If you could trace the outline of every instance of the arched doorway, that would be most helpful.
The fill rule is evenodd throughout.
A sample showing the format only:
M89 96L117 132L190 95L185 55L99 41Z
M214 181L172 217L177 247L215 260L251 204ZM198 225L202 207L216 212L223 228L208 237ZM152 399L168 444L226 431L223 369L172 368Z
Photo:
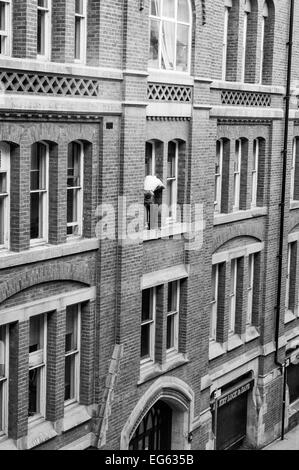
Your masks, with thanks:
M145 416L140 423L131 439L129 446L129 450L171 450L172 436L172 428L173 410L168 404L161 400L158 400L155 404Z

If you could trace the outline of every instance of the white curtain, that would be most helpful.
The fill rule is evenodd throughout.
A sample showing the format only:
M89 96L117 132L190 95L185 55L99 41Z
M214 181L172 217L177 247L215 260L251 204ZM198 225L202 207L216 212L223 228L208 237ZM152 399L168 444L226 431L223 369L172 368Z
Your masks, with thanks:
M162 64L164 64L165 69L173 69L175 64L174 65L175 55L175 27L174 23L163 21L162 28L161 50L162 56Z

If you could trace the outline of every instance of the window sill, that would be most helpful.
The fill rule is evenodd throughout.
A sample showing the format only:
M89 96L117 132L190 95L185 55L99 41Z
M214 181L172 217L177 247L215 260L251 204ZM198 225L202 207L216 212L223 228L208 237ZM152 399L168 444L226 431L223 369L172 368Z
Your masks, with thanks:
M41 418L41 419L32 423L28 425L27 448L30 449L35 447L57 436L58 435L54 428L52 423Z
M209 361L211 361L225 354L226 352L223 345L214 341L212 342L210 342L209 351Z
M252 326L248 326L246 329L245 338L245 343L248 343L260 337L260 334L256 327Z
M146 230L143 231L143 240L144 242L163 238L167 238L178 235L181 235L185 233L189 232L189 224L185 223L172 223L160 229Z
M76 404L70 405L65 407L63 423L63 431L65 432L82 424L88 421L92 418L90 414L88 412L88 408L85 406L75 403Z
M0 253L0 269L10 268L11 267L34 263L35 262L44 261L49 259L53 259L76 254L99 249L99 239L77 239L79 240L69 242L59 245L42 245L33 247L28 250L22 252L2 251Z
M149 68L148 72L149 74L148 78L148 82L164 83L171 84L176 84L192 86L194 85L194 78L190 76L190 73L188 72L173 71L157 69L153 68Z
M298 413L299 411L299 399L289 405L289 418Z
M291 323L292 322L297 319L297 317L292 311L288 310L285 313L284 323L287 324Z
M299 209L299 201L291 201L290 204L290 210L294 210Z
M255 84L246 83L242 82L233 82L222 80L215 80L210 87L213 89L221 89L219 90L226 89L240 91L249 91L267 93L281 95L285 94L284 87L271 85Z
M260 208L256 208L244 211L240 211L227 214L215 214L214 217L214 224L215 226L239 221L258 217L266 216L268 214L268 210L265 206Z
M1 436L0 437L0 451L18 450L17 449L17 445L16 447L15 441L9 438L5 435Z
M172 352L166 355L166 362L162 366L156 363L150 363L141 365L140 372L140 377L137 385L142 385L142 384L179 367L188 364L189 360L185 354Z
M244 343L241 338L238 334L235 334L229 338L228 342L227 351L229 352L238 348L244 344Z

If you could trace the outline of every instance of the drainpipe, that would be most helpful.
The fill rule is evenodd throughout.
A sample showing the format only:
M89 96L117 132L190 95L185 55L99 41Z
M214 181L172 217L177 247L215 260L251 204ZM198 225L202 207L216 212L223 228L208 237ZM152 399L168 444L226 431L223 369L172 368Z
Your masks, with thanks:
M275 356L275 364L281 368L283 375L283 394L281 435L281 439L284 440L284 428L286 401L286 386L287 382L286 377L286 362L282 363L279 360L279 335L281 315L281 298L282 282L283 248L284 240L285 218L286 188L287 166L288 139L289 133L289 118L291 91L292 54L293 44L294 14L294 0L291 0L290 9L289 30L288 53L287 77L285 103L285 116L284 141L282 154L283 158L283 172L282 177L281 200L280 206L281 210L280 217L279 247L278 262L278 277L277 296L276 315L275 338L276 347Z

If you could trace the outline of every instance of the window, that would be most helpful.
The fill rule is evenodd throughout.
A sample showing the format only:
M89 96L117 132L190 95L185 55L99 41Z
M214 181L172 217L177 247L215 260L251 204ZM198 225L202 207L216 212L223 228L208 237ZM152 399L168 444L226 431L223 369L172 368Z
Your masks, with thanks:
M216 155L215 170L215 187L214 208L216 213L221 213L222 185L222 176L223 158L224 144L223 140L219 140L221 141L217 141Z
M0 248L9 248L9 237L10 215L10 205L9 201L10 183L10 153L9 146L5 144L0 144Z
M252 170L251 191L251 207L253 208L257 206L257 201L258 179L258 175L260 147L260 141L257 139L254 140L253 149L253 159Z
M69 145L68 158L67 181L67 234L70 236L77 236L82 235L83 202L83 189L82 185L83 181L83 171L84 151L83 144L78 142L74 142Z
M74 56L76 61L85 62L86 54L86 27L87 5L87 0L75 0L75 52Z
M294 201L298 201L299 199L299 137L295 137L294 141L293 142L293 155L291 173L291 200Z
M263 83L263 76L264 62L265 42L265 38L266 20L269 16L269 12L267 2L264 2L262 19L261 36L261 48L260 55L261 59L260 66L260 76L259 83Z
M149 67L183 72L189 72L190 68L191 42L191 8L189 0L151 0L150 11L150 40L149 63Z
M154 143L150 142L147 142L146 145L145 167L145 176L155 176L155 147Z
M49 58L50 54L50 47L51 25L51 13L50 8L51 4L51 0L38 0L37 5L37 55L45 58Z
M230 3L230 6L225 6L224 17L224 32L223 47L223 51L222 76L222 80L225 80L226 78L227 57L228 39L228 33L229 15L230 9L232 5Z
M8 365L9 356L8 345L9 347L8 332L8 326L0 326L0 438L2 434L7 434L8 430L8 371L9 363Z
M179 346L178 342L179 324L179 304L180 298L179 300L180 294L179 283L180 282L176 281L168 284L168 297L167 320L167 342L166 340L167 346L166 345L167 351L174 351L178 352Z
M49 149L48 145L42 142L33 145L32 149L31 160L30 183L30 219L31 241L47 241L48 219L48 171Z
M146 362L151 361L152 363L155 359L155 353L154 349L155 345L155 331L156 309L156 288L152 288L143 291L142 296L142 306L141 329L141 361Z
M212 341L216 341L217 337L217 318L218 302L218 298L219 276L219 270L220 266L215 264L212 268L212 301L211 306L210 327L210 340Z
M10 55L11 51L10 52L11 44L11 0L2 0L0 3L0 55Z
M30 419L45 417L46 409L46 355L47 333L46 315L42 315L38 316L30 317L29 356L29 403L28 414Z
M169 213L168 211L168 216L167 221L172 222L176 220L177 202L178 180L178 157L179 147L178 142L170 142L168 146L167 174L167 202Z
M79 402L80 378L80 337L81 309L81 305L75 305L71 306L68 306L66 310L66 323L65 346L65 393L64 397L66 405L75 402Z
M289 243L288 248L288 264L287 268L286 289L286 311L290 312L295 313L296 301L296 280L297 258L297 242L292 242L294 243Z
M239 271L238 266L239 260L234 258L231 262L230 286L230 297L229 320L229 334L235 334L236 324L236 315L237 301L238 301L237 297L238 291L237 293L238 271Z
M247 326L251 326L253 321L253 302L254 284L255 262L255 256L256 255L252 254L248 257L248 296L247 301L248 299L247 306Z
M275 14L275 9L274 5L273 0L266 0L264 3L262 15L261 38L260 63L260 70L259 83L270 85L272 84L273 64L274 40Z
M242 149L242 145L241 140L237 140L236 143L235 157L234 164L234 195L233 202L234 200L234 205L233 209L236 211L239 210L240 206L240 185L241 169Z
M241 81L245 82L245 70L246 66L247 46L248 22L249 16L251 12L251 4L250 0L245 0L244 13L243 35L243 45L242 66L242 76Z

